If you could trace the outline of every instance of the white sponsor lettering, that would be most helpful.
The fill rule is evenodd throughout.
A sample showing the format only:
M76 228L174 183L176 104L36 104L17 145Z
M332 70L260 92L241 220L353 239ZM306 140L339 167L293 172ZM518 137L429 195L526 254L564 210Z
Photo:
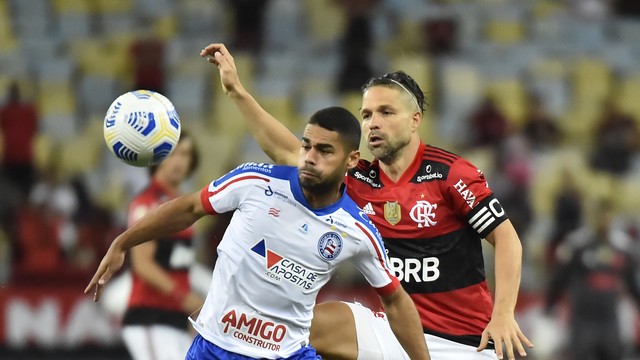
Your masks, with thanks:
M424 175L418 176L415 180L419 183L427 180L438 179L442 179L443 177L442 173L436 172L437 173L432 173Z
M399 280L407 282L429 282L437 280L440 276L439 265L439 259L436 257L426 257L421 259L411 258L402 259L393 257L389 257L389 266Z
M31 305L25 300L16 298L9 301L4 309L6 322L5 326L8 345L14 347L23 347L32 342L37 345L46 347L57 346L76 346L87 341L92 341L101 344L112 344L119 339L118 329L99 306L89 299L83 299L74 304L66 320L63 314L61 300L54 298L46 298L37 305Z
M454 185L454 187L459 193L471 209L474 206L476 198L473 192L469 189L468 188L466 183L461 179Z
M354 175L354 177L365 182L366 182L372 186L377 188L381 187L381 185L376 183L370 178L365 176L359 172L355 172Z
M170 266L173 268L182 268L191 266L194 262L195 256L193 249L183 244L177 243L173 248L169 261Z

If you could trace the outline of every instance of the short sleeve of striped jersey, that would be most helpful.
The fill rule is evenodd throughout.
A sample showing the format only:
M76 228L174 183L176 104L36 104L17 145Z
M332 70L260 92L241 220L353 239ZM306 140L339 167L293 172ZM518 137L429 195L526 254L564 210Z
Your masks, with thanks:
M271 178L258 172L248 171L242 165L214 181L201 190L201 201L204 208L208 213L213 214L222 213L232 211L240 207L247 194L247 188L255 185L259 183L269 183Z
M391 271L388 264L386 253L382 240L378 235L377 230L373 231L369 227L357 222L356 226L361 230L363 241L362 249L358 255L353 260L355 266L364 276L371 286L375 288L379 295L388 295L394 292L400 285L399 281Z
M483 173L477 168L469 162L461 158L452 164L446 183L446 187L445 191L450 201L450 205L456 214L466 219L473 229L477 231L480 236L484 238L494 229L507 218L506 213L489 187L488 183Z

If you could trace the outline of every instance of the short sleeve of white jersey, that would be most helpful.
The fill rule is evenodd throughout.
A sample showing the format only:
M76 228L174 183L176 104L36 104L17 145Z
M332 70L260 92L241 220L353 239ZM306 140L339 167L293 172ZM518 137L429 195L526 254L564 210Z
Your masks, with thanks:
M260 183L264 184L271 181L268 175L273 165L269 164L253 163L246 163L239 166L225 175L206 186L201 192L201 201L204 208L208 213L213 214L229 212L239 208L247 194L247 189Z
M378 232L373 225L367 226L357 221L356 226L361 230L363 240L361 249L358 255L353 258L353 264L364 276L371 286L374 287L379 294L384 296L393 293L400 285L399 280L392 273L389 268L385 249L381 238Z

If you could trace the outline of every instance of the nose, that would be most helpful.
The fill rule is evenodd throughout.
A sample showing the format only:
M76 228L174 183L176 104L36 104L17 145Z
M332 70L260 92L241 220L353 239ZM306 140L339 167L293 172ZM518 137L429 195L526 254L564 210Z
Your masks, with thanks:
M368 126L367 126L369 130L376 130L380 128L380 121L376 115L377 114L371 114L368 124Z
M310 150L306 152L305 157L305 162L306 164L315 165L316 163L317 151L316 153L315 149L311 148Z

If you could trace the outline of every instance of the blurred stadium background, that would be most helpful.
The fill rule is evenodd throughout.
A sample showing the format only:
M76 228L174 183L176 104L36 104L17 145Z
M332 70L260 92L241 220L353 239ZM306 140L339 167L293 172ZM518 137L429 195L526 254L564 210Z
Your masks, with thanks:
M0 183L0 359L128 359L119 337L118 305L96 305L81 293L112 238L123 229L127 201L148 182L146 170L125 166L108 153L102 138L102 120L107 107L119 94L137 88L157 89L174 102L184 126L195 135L205 160L185 191L194 191L241 162L267 160L249 136L232 103L221 91L216 69L198 56L200 49L211 42L225 42L235 56L241 79L264 107L298 133L307 117L320 107L341 104L358 113L361 84L370 76L401 69L413 76L427 93L429 105L421 131L424 141L465 155L485 172L519 232L524 246L524 265L517 317L538 348L530 352L534 359L562 359L566 335L566 306L544 321L540 314L556 247L574 227L590 223L595 202L603 198L613 202L616 212L615 225L630 236L629 253L640 256L640 132L640 4L632 0L131 0L0 0L0 121L2 164ZM228 220L223 217L198 224L201 267L208 269L215 263L215 247ZM633 358L640 343L640 326L636 310L624 296L619 309L628 358ZM354 298L372 302L370 293L353 286L357 282L346 269L320 298ZM492 278L492 255L486 252L488 275Z

